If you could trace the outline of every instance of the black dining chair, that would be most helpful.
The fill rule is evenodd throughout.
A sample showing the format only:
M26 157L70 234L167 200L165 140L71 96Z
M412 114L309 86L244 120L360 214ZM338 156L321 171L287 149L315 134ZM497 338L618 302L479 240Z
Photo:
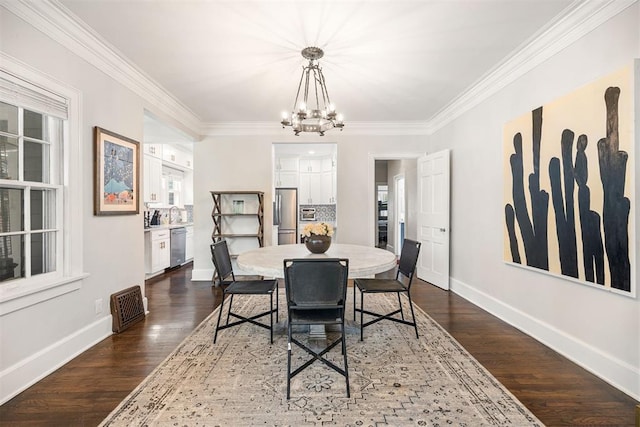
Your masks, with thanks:
M223 294L221 303L213 341L215 345L217 339L218 331L245 323L247 322L270 330L270 342L273 343L273 316L274 312L278 323L278 282L276 279L266 280L243 280L237 281L234 274L226 240L222 240L211 245L212 258ZM270 295L270 309L250 317L242 316L236 313L232 312L232 306L234 295ZM226 297L229 294L229 303L226 324L221 326L220 324ZM255 320L268 315L270 316L270 324L268 325ZM231 316L239 320L229 323ZM273 303L274 293L276 300L275 309Z
M363 332L364 328L385 319L396 322L412 326L415 328L416 338L418 338L418 331L410 293L410 290L419 255L421 243L410 239L405 239L403 245L395 279L369 279L359 278L354 280L354 292L353 296L354 314L354 322L356 319L356 312L360 312L360 340L363 341ZM364 309L364 295L368 293L397 293L399 309L386 314L381 314L369 311ZM413 321L405 320L400 295L403 293L407 295ZM360 308L356 307L356 287L360 292ZM364 323L364 313L375 317L374 319ZM400 312L400 318L392 317ZM400 275L404 276L404 282L400 276Z
M290 398L291 379L313 363L318 360L345 377L347 397L350 397L349 381L346 344L344 326L347 282L349 263L348 259L327 258L284 259L284 274L288 311L288 346L287 369L287 399ZM320 351L315 351L293 336L294 327L312 325L340 325L340 336L329 343ZM311 355L310 359L292 371L292 344L296 345ZM323 356L339 344L341 344L343 359L343 369Z

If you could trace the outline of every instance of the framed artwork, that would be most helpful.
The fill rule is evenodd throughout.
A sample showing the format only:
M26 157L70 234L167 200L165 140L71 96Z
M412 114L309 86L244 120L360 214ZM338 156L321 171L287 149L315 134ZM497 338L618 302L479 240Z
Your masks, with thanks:
M637 213L635 166L637 161L634 147L638 147L636 126L638 112L636 104L640 99L636 94L640 71L637 59L630 65L509 122L504 126L503 141L504 209L504 260L509 263L558 276L609 291L632 297L636 296L635 259L635 220Z
M138 214L140 197L139 177L140 163L140 143L136 141L98 127L94 127L94 215L115 215Z

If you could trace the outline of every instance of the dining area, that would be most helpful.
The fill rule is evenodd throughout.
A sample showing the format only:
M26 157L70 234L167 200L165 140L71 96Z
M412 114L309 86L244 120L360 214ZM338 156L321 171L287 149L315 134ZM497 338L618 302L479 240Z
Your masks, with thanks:
M405 239L400 259L391 252L374 247L360 245L331 243L329 228L315 234L309 231L304 243L261 247L240 253L235 260L238 268L250 275L245 281L235 275L226 240L211 243L212 261L216 270L215 284L222 288L222 297L213 338L214 345L220 331L247 323L269 331L269 344L274 345L274 331L287 331L287 376L286 399L291 399L291 379L317 361L345 378L346 396L350 397L347 341L346 336L351 331L359 331L361 342L364 337L364 328L385 319L414 327L417 340L418 330L410 294L410 289L420 250L420 242ZM397 308L383 314L364 308L364 296L368 293L391 293L397 295ZM240 314L233 308L234 298L242 298L248 295L261 295L260 309L250 316ZM348 287L353 288L353 320L347 320ZM292 363L293 348L301 350L308 359ZM376 280L376 275L396 268L396 279L381 278ZM330 351L339 346L342 359L339 363L328 355ZM402 293L407 299L411 317L405 318L401 297ZM279 307L282 296L286 302L286 318L280 318ZM360 296L359 307L356 300L356 288ZM374 320L364 321L365 314ZM315 239L316 235L330 239ZM357 312L360 316L356 325ZM282 283L284 292L279 289Z
M588 390L596 389L598 381L587 373L580 373L571 362L540 350L533 357L522 357L522 347L541 348L535 341L457 296L415 278L411 293L420 337L416 339L413 328L384 321L366 328L364 340L360 341L358 324L352 318L352 278L347 289L346 326L350 397L346 397L345 379L322 363L314 363L291 380L291 398L286 400L287 358L286 303L281 297L279 322L275 329L273 345L269 343L269 331L249 323L220 332L215 345L213 339L222 293L222 287L191 280L192 268L182 267L150 281L147 287L150 314L146 320L98 345L84 358L74 361L51 376L56 382L42 382L13 404L4 406L3 420L25 419L27 403L49 396L44 419L63 425L70 417L65 405L56 404L62 398L83 409L82 420L87 424L110 426L173 423L177 420L186 425L207 422L218 425L368 425L376 421L393 425L432 425L437 422L469 425L492 424L494 414L517 425L541 425L538 417L550 425L559 424L562 417L556 409L545 410L545 397L537 391L529 392L531 383L517 373L538 365L545 367L535 370L550 392L559 388L569 393L579 382ZM241 315L251 316L268 305L268 296L248 295L233 304ZM563 413L569 410L589 414L597 410L597 397L590 392L585 398L589 405L562 403ZM374 297L372 306L386 308L397 302L395 295L365 295ZM82 384L87 391L81 397L56 386L69 383ZM608 413L613 415L634 404L620 399ZM118 391L96 401L95 394L119 385ZM341 363L342 353L336 348L330 352L334 362ZM302 361L307 352L295 351L292 362ZM565 382L551 381L559 373L568 377ZM409 310L407 298L401 298L406 314ZM394 277L393 269L377 277ZM127 368L126 385L122 376L123 363ZM101 381L95 382L96 368L101 372ZM297 335L304 340L308 334L303 330ZM488 336L493 344L487 347Z

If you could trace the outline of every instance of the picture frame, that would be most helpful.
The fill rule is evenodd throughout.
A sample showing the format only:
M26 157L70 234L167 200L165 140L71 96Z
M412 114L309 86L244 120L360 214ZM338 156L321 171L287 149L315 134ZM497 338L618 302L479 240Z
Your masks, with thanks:
M132 139L95 126L94 131L94 215L98 216L107 215L134 215L139 213L140 195L140 143Z

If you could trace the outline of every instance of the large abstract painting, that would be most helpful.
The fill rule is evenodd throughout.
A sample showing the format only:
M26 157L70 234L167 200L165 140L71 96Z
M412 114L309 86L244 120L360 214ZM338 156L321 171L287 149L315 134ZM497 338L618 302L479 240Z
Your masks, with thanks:
M507 123L504 128L504 259L508 262L557 275L629 296L635 296L634 252L635 240L635 164L634 93L638 70L637 62L629 66Z

